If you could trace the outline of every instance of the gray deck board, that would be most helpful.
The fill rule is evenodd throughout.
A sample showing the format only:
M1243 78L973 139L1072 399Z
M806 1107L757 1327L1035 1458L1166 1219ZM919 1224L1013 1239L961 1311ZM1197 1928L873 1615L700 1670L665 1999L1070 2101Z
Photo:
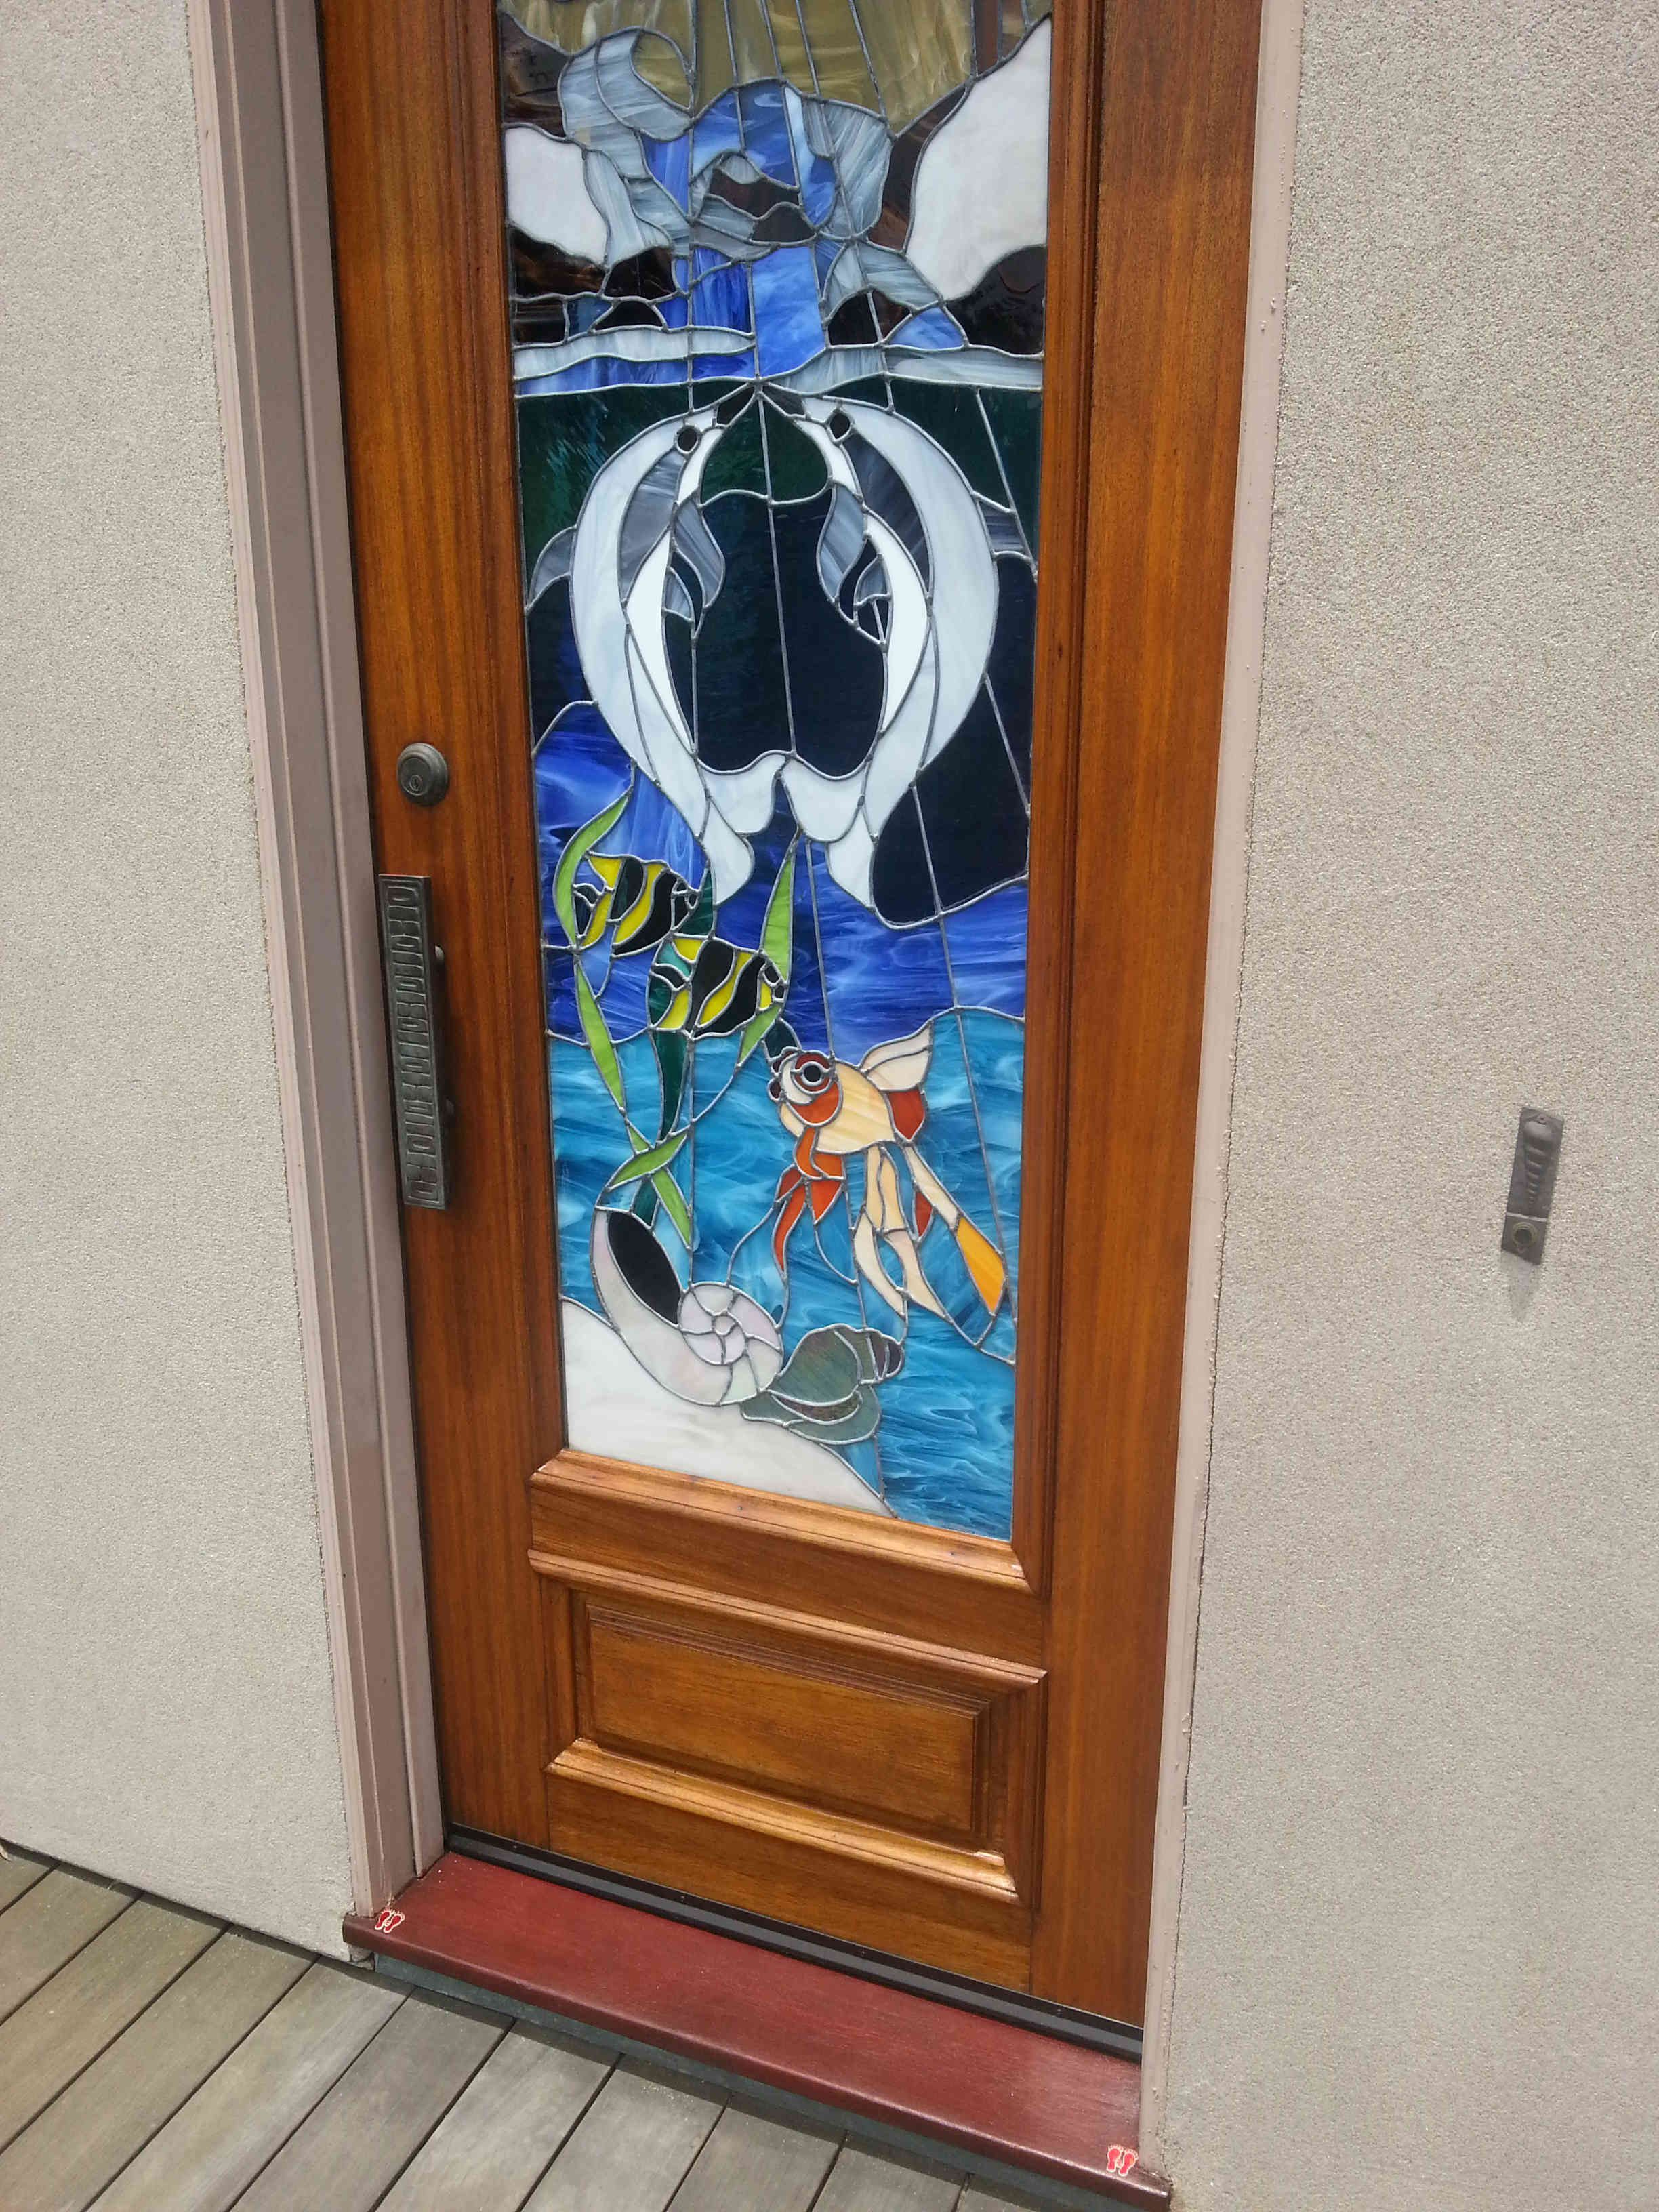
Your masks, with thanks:
M213 1942L219 1932L218 1923L146 1899L131 1904L0 2025L0 2147L9 2142Z
M612 2074L526 2206L524 2212L663 2212L721 2117L719 2099L700 2094L684 2083L632 2062L625 2062Z
M545 2022L533 2024L329 1961L19 1852L0 1861L0 2212L1027 2212L1044 2197L965 2179L950 2151L848 2142L836 2116L797 2106L787 2115L764 2100Z
M535 2027L519 2027L498 2045L384 2201L381 2212L517 2212L605 2081L610 2060Z
M404 2002L403 1992L368 1976L316 1962L96 2201L96 2212L226 2212Z
M799 2124L788 2124L741 2106L732 2106L725 2112L672 2201L672 2212L809 2212L839 2149L839 2136Z
M3 2021L131 1904L132 1893L125 1888L57 1868L27 1888L0 1921L0 2022Z
M21 1897L51 1869L52 1862L15 1849L9 1849L3 1857L0 1857L0 1912L3 1911Z
M425 1998L408 2002L359 2056L237 2203L242 2212L371 2212L502 2037L506 2021L465 2008Z
M843 2147L813 2212L954 2212L963 2190L963 2176L959 2171L890 2153L878 2154L850 2143Z
M304 1956L254 1937L227 1933L204 1952L0 2155L0 2204L9 2212L82 2212L306 1970Z

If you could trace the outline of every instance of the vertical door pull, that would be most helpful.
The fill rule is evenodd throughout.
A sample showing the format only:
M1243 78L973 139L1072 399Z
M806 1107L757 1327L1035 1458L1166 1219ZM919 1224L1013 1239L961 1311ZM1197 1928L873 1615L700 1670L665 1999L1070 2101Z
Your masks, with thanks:
M380 912L387 995L398 1162L403 1200L410 1206L440 1210L448 1207L451 1185L447 1126L451 1108L445 1079L442 1012L437 988L444 955L433 937L431 879L426 876L381 874L379 878Z

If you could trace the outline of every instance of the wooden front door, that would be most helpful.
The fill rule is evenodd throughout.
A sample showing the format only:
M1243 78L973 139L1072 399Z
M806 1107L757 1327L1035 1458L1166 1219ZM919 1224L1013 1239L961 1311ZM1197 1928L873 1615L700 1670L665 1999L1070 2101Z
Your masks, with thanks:
M362 650L380 867L430 879L454 1101L449 1206L407 1212L407 1252L443 1782L452 1824L1133 2023L1143 2004L1200 1030L1243 344L1257 0L515 0L499 15L460 0L321 0ZM447 757L448 794L428 807L399 790L398 755L419 743Z

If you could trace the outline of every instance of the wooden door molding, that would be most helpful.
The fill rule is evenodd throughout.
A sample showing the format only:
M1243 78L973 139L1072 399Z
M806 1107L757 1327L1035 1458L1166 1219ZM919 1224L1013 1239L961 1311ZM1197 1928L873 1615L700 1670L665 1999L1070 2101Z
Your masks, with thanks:
M805 1899L825 1857L859 1855L821 1832L781 1843L779 1884L745 1871L750 1835L730 1793L751 1787L596 1738L581 1674L585 1591L604 1575L652 1573L682 1613L711 1604L777 1609L778 1578L806 1582L784 1609L821 1616L833 1604L866 1638L866 1652L900 1620L916 1642L1042 1676L1043 1826L1006 1861L1015 1904L982 1881L965 1939L979 1963L966 1967L1119 2019L1139 2019L1144 1996L1211 854L1237 445L1260 0L1173 0L1156 9L1063 3L1057 9L1016 1514L1012 1546L905 1527L873 1534L860 1517L562 1452L492 15L488 9L417 0L390 19L362 0L321 0L363 659L375 824L381 866L433 877L447 959L458 1127L459 1202L449 1215L406 1218L438 1707L447 1812L459 1826L562 1847L583 1793L653 1803L638 1872L681 1851L689 1869L717 1830L727 1897L775 1911L781 1894ZM870 1869L862 1939L925 1955L926 1886L947 1872L896 1864L891 1829L858 1863ZM439 734L453 773L451 799L433 816L398 799L392 768L403 744ZM528 1655L550 1650L549 1691Z

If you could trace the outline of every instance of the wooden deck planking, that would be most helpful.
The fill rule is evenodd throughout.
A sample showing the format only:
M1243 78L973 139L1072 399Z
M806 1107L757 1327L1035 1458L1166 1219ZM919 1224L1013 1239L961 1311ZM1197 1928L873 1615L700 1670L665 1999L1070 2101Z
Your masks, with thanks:
M902 2157L893 2153L878 2154L849 2143L843 2147L814 2209L814 2212L955 2212L963 2188L963 2174L945 2166Z
M27 1888L0 1920L0 2022L4 2020L131 1904L133 1893L122 1887L56 1868Z
M0 2025L0 2148L21 2131L216 1938L219 1923L178 1909L143 1899L130 1905Z
M4 1911L51 1870L52 1862L22 1851L9 1849L0 1861L0 1913Z
M625 2061L614 2070L524 2212L663 2212L721 2117L720 2101L655 2069Z
M234 1933L220 1936L0 2154L0 2204L9 2212L82 2212L305 1971L304 1956L261 1939Z
M507 2027L504 2020L437 2000L408 2002L358 2057L237 2203L239 2212L371 2212L501 2039Z
M345 1969L20 1852L0 1861L0 1990L14 1993L0 2029L0 2212L1025 2212L1045 2199L966 2180L945 2148L936 2160L845 2141L835 2121L787 2118L679 2073L538 2027Z
M96 2201L96 2212L227 2212L404 2002L404 1993L363 1975L316 1962Z
M610 2060L538 2028L519 2026L503 2038L384 2200L382 2212L452 2212L463 2204L468 2212L517 2212L601 2087L610 2070Z
M840 2136L803 2124L790 2125L735 2104L726 2108L672 2203L672 2212L809 2212L837 2154Z

